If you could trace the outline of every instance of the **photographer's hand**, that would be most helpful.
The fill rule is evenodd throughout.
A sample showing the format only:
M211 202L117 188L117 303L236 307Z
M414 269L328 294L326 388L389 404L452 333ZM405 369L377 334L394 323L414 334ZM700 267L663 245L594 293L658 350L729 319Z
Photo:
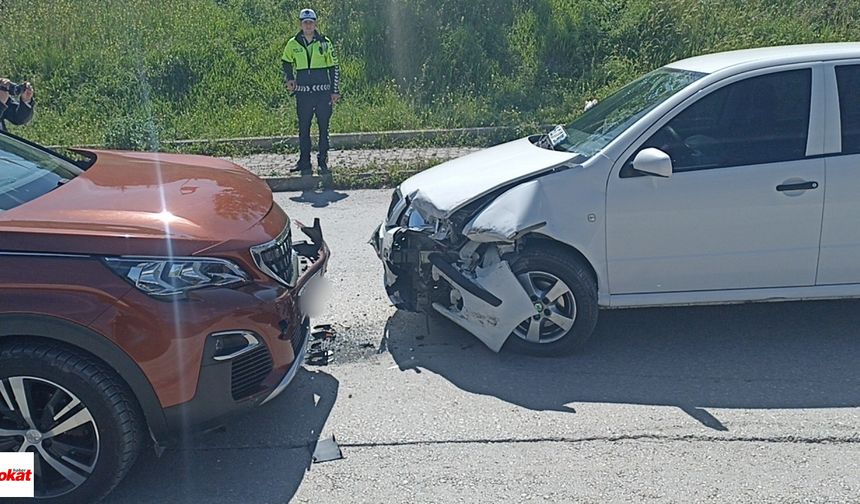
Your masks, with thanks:
M9 97L9 93L4 89L0 89L0 103L5 105L8 101ZM4 88L12 82L7 79L0 77L0 88Z
M34 94L34 90L30 82L25 82L24 84L25 88L21 95L20 99L21 103L28 104L32 101Z

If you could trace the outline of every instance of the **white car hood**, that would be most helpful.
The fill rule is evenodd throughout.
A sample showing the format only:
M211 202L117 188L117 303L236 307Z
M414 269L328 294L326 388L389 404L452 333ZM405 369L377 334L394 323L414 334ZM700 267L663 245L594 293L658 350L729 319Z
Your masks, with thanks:
M426 217L447 218L456 210L499 187L554 168L576 157L575 153L553 151L535 146L528 138L522 138L448 161L413 176L400 185L401 194L408 196L413 207Z

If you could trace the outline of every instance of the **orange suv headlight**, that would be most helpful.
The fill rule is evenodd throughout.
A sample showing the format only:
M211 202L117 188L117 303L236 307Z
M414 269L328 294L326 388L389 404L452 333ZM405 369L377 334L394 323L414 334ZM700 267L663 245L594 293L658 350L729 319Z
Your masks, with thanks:
M235 286L250 281L250 277L236 264L226 259L185 257L169 258L145 257L123 257L121 258L105 258L104 262L113 271L126 279L141 291L149 295L158 297L182 295L189 291L202 288Z

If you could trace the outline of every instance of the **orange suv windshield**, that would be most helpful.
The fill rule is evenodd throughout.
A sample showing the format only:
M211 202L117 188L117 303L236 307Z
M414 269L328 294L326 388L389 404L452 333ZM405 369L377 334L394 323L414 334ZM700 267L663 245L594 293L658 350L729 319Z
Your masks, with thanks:
M34 199L64 184L82 173L81 169L65 160L30 146L7 135L0 135L0 211L9 210Z

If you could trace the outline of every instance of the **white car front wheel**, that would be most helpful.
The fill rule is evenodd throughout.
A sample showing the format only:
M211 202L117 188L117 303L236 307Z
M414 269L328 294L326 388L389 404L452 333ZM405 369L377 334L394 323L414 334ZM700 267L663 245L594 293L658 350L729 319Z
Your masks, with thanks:
M541 356L554 356L570 354L581 348L591 335L597 322L598 312L596 283L589 269L577 258L554 245L528 248L513 261L512 269L535 308L534 314L520 323L514 330L505 346L515 352Z

